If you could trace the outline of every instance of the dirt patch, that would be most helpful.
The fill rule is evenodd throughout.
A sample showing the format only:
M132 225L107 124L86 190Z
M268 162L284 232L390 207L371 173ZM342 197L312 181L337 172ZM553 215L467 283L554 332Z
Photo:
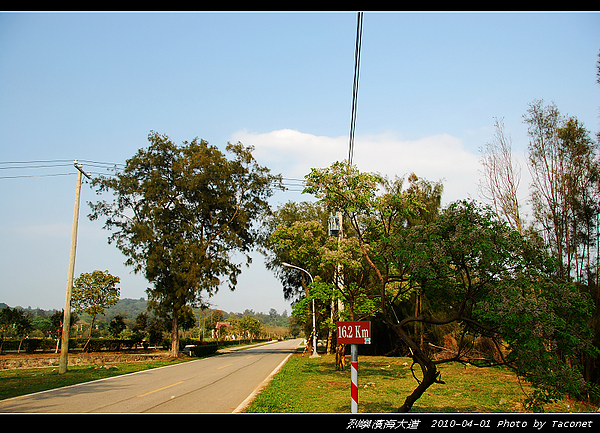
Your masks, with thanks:
M101 365L129 362L139 362L166 359L170 356L168 352L138 353L112 353L91 353L69 354L67 360L69 366L82 365L103 364ZM60 354L50 354L37 354L33 355L15 354L8 354L0 355L0 370L24 368L59 367Z

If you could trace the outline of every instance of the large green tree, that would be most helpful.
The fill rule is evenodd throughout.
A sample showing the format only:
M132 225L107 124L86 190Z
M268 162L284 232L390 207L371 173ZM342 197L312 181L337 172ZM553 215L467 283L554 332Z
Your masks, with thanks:
M313 275L317 277L318 271L317 266L319 262L319 258L304 254L308 246L304 246L302 252L293 245L296 234L302 235L297 228L304 226L308 231L306 235L311 234L312 251L314 254L326 239L326 231L328 215L327 210L321 205L310 202L294 202L290 201L280 206L267 218L263 221L264 229L264 236L261 241L261 251L265 257L265 266L274 273L281 283L283 287L284 298L295 303L307 294L308 279L305 273L292 270L282 265L283 262L291 263L306 269ZM278 235L274 235L277 231Z
M384 315L388 315L388 303L384 302L388 289L393 290L392 303L413 289L404 284L407 280L406 267L404 261L404 241L406 232L411 225L432 212L437 212L434 198L429 204L432 210L429 211L419 195L425 196L424 188L419 188L415 179L410 188L403 188L401 179L392 180L370 173L362 172L355 166L350 165L346 162L336 162L329 167L321 169L313 169L306 177L307 187L304 192L313 194L332 212L341 212L351 228L359 249L367 265L375 274L376 288L382 300L381 307ZM438 189L433 187L430 192L441 193Z
M150 305L159 316L171 318L172 326L172 356L177 356L179 343L177 318L185 305L198 305L203 294L210 296L224 283L234 290L242 264L234 260L239 256L245 257L247 266L251 261L250 253L258 236L258 227L253 223L269 211L268 199L281 183L281 177L272 175L269 169L259 165L252 155L252 147L228 143L225 153L203 140L196 139L178 146L165 135L152 132L148 135L149 147L141 149L127 161L124 169L113 176L100 177L94 181L98 193L113 193L113 200L104 200L91 204L91 220L105 218L105 228L112 231L109 239L127 256L126 265L132 266L135 272L142 273L153 286L147 290Z
M254 339L259 337L262 329L262 326L259 320L254 317L250 316L244 316L236 321L235 324L236 331L241 337L248 337L251 341Z
M545 105L543 101L534 101L530 106L525 118L530 139L528 149L530 171L532 175L531 191L535 222L559 261L559 277L566 280L583 281L591 278L598 266L598 253L592 249L597 244L600 209L598 203L600 196L599 182L600 178L600 144L593 141L589 133L575 116L562 116L555 104Z
M356 237L347 224L344 237L333 236L328 230L329 213L321 204L307 202L299 203L289 202L280 207L266 223L270 235L263 244L269 269L274 270L284 285L284 293L294 296L294 317L304 325L308 334L312 329L312 303L314 298L318 325L317 330L327 332L328 352L332 353L336 320L359 320L371 316L379 309L378 293L369 288L369 281L372 277L372 270L366 266ZM281 262L287 262L308 270L316 282L309 287L309 279L305 273L283 266Z
M576 117L562 115L555 104L546 104L542 101L533 101L524 117L529 132L529 164L532 177L531 193L535 228L546 240L551 252L558 262L556 277L565 282L574 282L582 293L586 293L595 303L595 313L590 320L596 334L595 341L596 347L600 347L600 197L600 141L594 141L590 133ZM580 363L585 372L586 380L600 384L600 371L596 357L584 356Z
M120 278L112 275L107 271L102 271L96 270L91 273L82 273L74 282L71 301L73 307L76 311L88 313L92 318L88 339L84 347L84 351L91 338L95 320L98 314L104 314L105 309L114 305L119 301L120 289L116 286L120 283Z
M593 333L587 323L592 312L592 305L588 297L578 292L575 286L555 280L556 261L549 255L543 242L537 237L528 238L521 235L489 209L468 201L461 201L448 206L436 222L418 227L411 235L411 279L417 283L420 291L430 304L430 309L422 315L401 320L398 329L415 321L438 326L456 323L455 334L458 341L454 354L433 360L420 346L417 361L423 369L425 379L405 403L405 407L426 388L427 377L440 376L436 365L453 360L484 366L502 364L510 367L537 388L528 402L535 408L558 396L569 394L574 397L584 397L590 388L585 382L577 361L584 354L595 356L597 352L592 344ZM497 349L481 354L474 351L473 337L484 337Z
M14 337L20 338L19 351L23 340L29 331L33 330L31 318L24 310L17 308L12 309L7 307L0 309L0 332L2 332L2 340L0 343L0 353L1 353L3 344L7 333L10 333Z
M397 182L387 185L385 181L345 163L336 163L327 169L313 169L307 177L307 192L314 193L329 209L342 211L354 227L364 259L377 275L383 317L389 328L399 339L422 372L418 384L398 411L409 411L417 399L434 383L443 383L438 365L445 362L456 361L488 365L503 364L515 368L518 374L535 384L538 391L531 403L547 400L563 393L582 396L588 389L575 361L584 354L595 355L587 322L591 312L589 300L571 285L553 280L555 264L540 239L524 237L491 211L468 201L452 204L434 219L414 188L403 190ZM418 324L455 333L457 344L452 354L436 353L428 341L410 332ZM478 337L489 339L495 349L488 353L474 354L472 341ZM416 297L425 307L411 311L400 307Z

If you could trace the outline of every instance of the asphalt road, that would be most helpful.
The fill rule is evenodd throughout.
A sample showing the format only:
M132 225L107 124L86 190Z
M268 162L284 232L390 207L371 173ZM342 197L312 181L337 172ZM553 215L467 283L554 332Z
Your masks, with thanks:
M57 389L0 401L0 412L23 413L229 413L240 411L252 398L254 393L262 387L270 376L296 349L302 340L299 339L279 342L179 364Z

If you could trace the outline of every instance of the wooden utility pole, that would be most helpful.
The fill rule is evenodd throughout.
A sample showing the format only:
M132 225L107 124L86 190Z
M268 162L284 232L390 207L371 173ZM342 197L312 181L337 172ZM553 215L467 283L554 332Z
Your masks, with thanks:
M67 371L68 351L70 323L71 297L74 275L76 248L80 201L80 195L82 179L82 174L91 179L89 175L83 171L82 167L76 160L73 165L78 169L77 176L74 211L73 217L70 256L64 309L63 316L62 334L61 341L61 351L59 363L59 374L63 374Z

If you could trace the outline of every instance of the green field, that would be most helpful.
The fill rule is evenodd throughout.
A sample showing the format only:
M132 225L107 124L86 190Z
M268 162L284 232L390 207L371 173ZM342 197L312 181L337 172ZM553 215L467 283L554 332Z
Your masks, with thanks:
M310 358L306 355L297 354L292 356L280 372L275 375L270 383L244 411L254 413L350 413L350 372L349 361L345 371L335 371L334 355L324 355L320 358ZM414 405L412 412L427 412L466 413L525 412L523 405L526 396L524 392L532 390L519 382L515 375L506 368L480 368L453 363L440 366L442 380L447 384L433 384ZM417 385L410 370L410 358L370 356L359 356L358 373L359 400L358 413L394 413ZM549 412L595 412L598 408L564 399L545 409Z

